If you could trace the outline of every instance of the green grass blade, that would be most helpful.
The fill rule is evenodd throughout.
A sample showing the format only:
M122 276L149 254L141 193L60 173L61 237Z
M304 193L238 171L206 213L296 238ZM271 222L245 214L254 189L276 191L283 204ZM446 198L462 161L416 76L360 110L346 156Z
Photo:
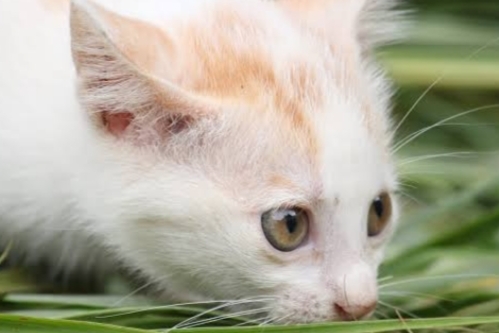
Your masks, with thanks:
M429 329L433 329L458 328L479 325L490 324L495 324L499 325L499 317L477 317L473 318L443 318L431 319L395 320L365 321L342 323L315 324L307 325L283 326L254 327L228 328L183 329L177 332L190 333L209 333L213 332L228 333L301 333L305 332L322 333L375 333L412 330Z
M8 315L0 315L0 332L5 333L87 333L147 333L151 331L123 327L119 327L112 325L97 323L80 322L63 320L59 320L36 318Z
M471 318L447 318L403 320L392 320L337 323L318 324L287 326L245 327L228 327L224 328L220 327L202 328L182 329L177 331L187 333L209 333L213 332L228 333L260 333L264 332L269 333L296 333L301 332L330 333L360 333L369 332L373 333L390 332L402 330L441 329L459 328L480 325L490 324L499 325L499 317L473 317ZM91 332L96 333L147 333L152 331L119 327L105 324L46 319L4 315L0 315L0 332L33 333L56 332L67 333Z

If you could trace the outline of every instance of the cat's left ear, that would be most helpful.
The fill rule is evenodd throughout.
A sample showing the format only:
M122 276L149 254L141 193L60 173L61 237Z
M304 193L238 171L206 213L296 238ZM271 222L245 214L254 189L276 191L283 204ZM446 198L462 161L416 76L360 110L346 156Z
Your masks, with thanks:
M313 30L329 40L332 47L357 51L363 51L398 40L403 34L403 28L402 12L396 8L397 2L393 0L279 0L278 4L303 25Z
M174 48L166 33L160 28L145 22L116 14L87 0L71 0L71 36L73 60L76 68L79 86L79 97L82 104L98 128L125 141L144 142L166 138L196 124L197 120L207 114L207 107L192 94L175 85L170 78L173 71Z

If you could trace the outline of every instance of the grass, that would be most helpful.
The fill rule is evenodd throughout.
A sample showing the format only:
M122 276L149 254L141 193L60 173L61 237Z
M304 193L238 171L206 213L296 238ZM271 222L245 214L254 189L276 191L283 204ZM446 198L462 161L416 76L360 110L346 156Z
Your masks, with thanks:
M400 87L395 97L395 118L399 122L409 110L414 109L400 128L397 142L418 130L465 111L487 106L491 107L460 116L426 132L397 152L403 182L404 216L398 232L389 249L380 273L381 302L377 313L380 320L364 322L318 324L301 326L243 327L244 318L231 318L210 322L221 313L208 313L195 320L205 320L203 327L183 329L184 332L337 332L450 331L455 329L492 332L499 330L499 107L490 106L499 103L499 1L420 0L413 2L417 9L415 32L405 44L384 49L380 53L380 57ZM124 299L114 295L57 295L37 294L37 286L19 271L5 270L0 273L0 332L100 332L119 333L164 330L205 310L199 307L151 306L150 301L135 297ZM435 80L440 80L428 93L424 92Z

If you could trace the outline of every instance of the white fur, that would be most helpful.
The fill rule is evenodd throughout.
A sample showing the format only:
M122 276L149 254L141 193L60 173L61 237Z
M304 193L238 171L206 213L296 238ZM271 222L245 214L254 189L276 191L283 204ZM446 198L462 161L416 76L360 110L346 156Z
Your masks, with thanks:
M307 110L320 144L318 173L303 156L306 148L289 147L279 132L279 118L254 114L249 106L222 105L219 118L202 120L203 125L184 136L172 139L168 147L134 147L101 135L78 102L75 67L72 61L68 16L49 12L36 0L0 0L0 243L15 242L13 254L28 264L49 259L57 273L85 270L107 272L120 265L139 271L158 283L168 295L181 300L243 298L264 295L272 296L270 315L283 321L298 322L339 319L333 305L337 303L353 313L376 299L376 274L384 245L392 233L397 217L396 198L392 220L384 235L370 240L366 235L367 214L371 201L382 191L393 193L397 182L389 155L389 126L386 82L366 59L357 64L363 86L345 90L319 66L334 60L336 56L325 50L325 45L306 32L291 40L298 29L289 24L276 7L263 1L248 0L243 12L261 18L267 29L290 39L277 44L272 52L276 68L305 58L320 76L317 90L324 93L321 111L311 101ZM265 239L260 224L260 214L268 209L294 203L307 204L313 212L314 235L306 245L290 253L277 252ZM155 24L186 21L206 14L205 6L235 5L230 1L100 0L104 6L121 14L134 16ZM297 192L278 187L262 187L265 176L274 172L293 180L302 190ZM369 100L378 120L370 131L360 100ZM200 152L189 145L200 135L211 143L210 150ZM125 99L134 93L125 91L121 96L123 103L134 103Z

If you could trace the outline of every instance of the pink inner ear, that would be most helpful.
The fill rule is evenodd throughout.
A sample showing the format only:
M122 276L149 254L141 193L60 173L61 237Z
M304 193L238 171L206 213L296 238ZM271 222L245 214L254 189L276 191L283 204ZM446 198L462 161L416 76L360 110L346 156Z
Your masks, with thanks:
M110 133L116 136L121 136L131 123L133 119L133 114L126 112L115 113L103 112L103 120L104 124Z

